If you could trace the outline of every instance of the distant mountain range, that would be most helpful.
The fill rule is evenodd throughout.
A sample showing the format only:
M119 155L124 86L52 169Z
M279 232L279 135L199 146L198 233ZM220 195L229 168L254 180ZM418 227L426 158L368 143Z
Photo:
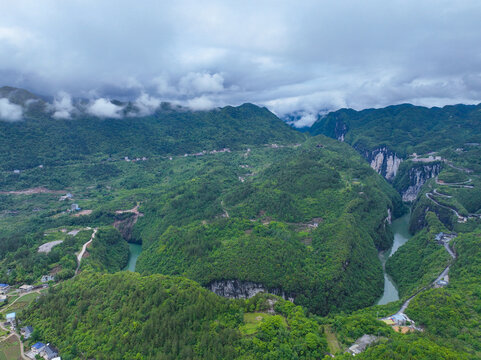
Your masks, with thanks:
M246 104L236 107L229 106L208 111L194 111L164 103L150 115L142 116L135 115L137 111L135 104L110 101L113 105L122 106L122 115L117 118L103 118L94 116L84 111L82 100L75 105L78 112L70 119L58 119L53 117L52 105L42 98L24 90L4 86L0 91L0 96L23 108L23 120L14 122L0 121L0 163L3 170L23 169L48 164L60 164L92 155L112 157L148 157L154 155L181 154L226 148L237 149L251 145L293 142L302 141L306 136L292 130L267 109L250 104Z

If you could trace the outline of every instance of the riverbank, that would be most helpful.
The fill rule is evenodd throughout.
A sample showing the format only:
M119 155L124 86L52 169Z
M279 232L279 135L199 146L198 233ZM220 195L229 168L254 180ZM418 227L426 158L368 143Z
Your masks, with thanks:
M129 243L129 260L127 266L122 270L127 271L129 271L134 272L135 270L137 260L139 256L142 251L142 246L141 244Z
M394 234L394 238L392 247L385 251L379 252L379 257L383 268L384 276L384 291L382 297L377 301L376 305L384 305L391 302L399 300L399 296L398 291L391 277L386 272L385 266L387 259L391 256L404 244L412 237L409 231L409 227L410 213L408 213L392 222L392 230Z

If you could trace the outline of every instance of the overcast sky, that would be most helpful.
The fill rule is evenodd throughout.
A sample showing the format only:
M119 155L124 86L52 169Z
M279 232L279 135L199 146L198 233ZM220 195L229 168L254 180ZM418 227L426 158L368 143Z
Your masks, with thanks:
M128 0L0 0L0 84L26 88L36 93L57 96L59 104L63 101L58 94L98 98L143 98L154 105L159 100L173 100L197 109L247 102L265 105L280 116L295 111L305 114L303 122L308 123L318 111L350 107L359 109L407 102L429 106L459 103L481 103L481 0L392 0L272 1L184 0L166 1Z

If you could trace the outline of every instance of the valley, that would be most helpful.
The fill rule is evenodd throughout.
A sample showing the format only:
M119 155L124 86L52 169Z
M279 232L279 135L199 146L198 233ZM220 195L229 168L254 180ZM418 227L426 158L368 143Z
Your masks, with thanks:
M476 359L481 353L479 318L478 259L481 223L481 148L470 143L478 143L479 120L474 111L455 119L462 130L441 145L430 136L408 137L406 128L419 125L400 123L398 138L382 133L380 124L390 117L408 119L414 114L440 110L401 106L358 113L341 110L318 120L308 135L295 131L266 109L250 104L196 112L164 106L152 116L116 119L81 118L87 126L80 128L77 120L57 121L32 108L22 125L0 122L4 136L0 146L11 148L16 140L29 132L29 139L13 157L0 157L0 281L17 290L21 285L50 286L37 300L28 302L17 314L22 326L33 325L36 336L25 343L28 349L35 340L54 343L64 359L232 358L315 359L331 355L341 359L352 358L351 349L363 349L355 356L366 360L418 353L418 359ZM435 125L441 133L453 130L441 111ZM43 127L51 129L52 138L43 139ZM10 292L3 310L15 304ZM75 138L66 136L75 130L80 132ZM453 108L442 109L449 117ZM439 320L437 308L445 314Z
M409 213L393 221L392 228L394 238L392 247L390 249L380 252L379 256L383 267L384 275L384 291L382 297L377 301L376 305L384 305L391 302L399 300L399 296L398 291L390 276L387 273L385 269L385 264L388 258L394 254L399 248L410 239L411 235L409 232L409 221L410 215Z

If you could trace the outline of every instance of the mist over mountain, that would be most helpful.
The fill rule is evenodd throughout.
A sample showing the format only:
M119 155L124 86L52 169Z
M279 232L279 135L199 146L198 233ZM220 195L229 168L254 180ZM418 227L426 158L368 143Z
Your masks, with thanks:
M481 38L481 4L478 0L300 1L248 0L244 1L62 0L0 0L0 359L96 360L292 360L347 359L481 360Z
M345 0L330 4L308 1L298 4L248 1L235 5L216 0L200 3L188 0L177 1L176 6L147 0L137 3L134 9L128 2L107 1L65 2L49 0L40 4L25 0L20 2L1 2L0 7L0 53L0 76L2 84L28 89L39 94L62 98L61 91L73 98L136 100L144 94L164 102L174 102L197 109L207 109L250 102L267 107L279 116L300 111L315 117L322 109L353 108L357 110L403 103L427 106L440 106L459 103L477 104L481 97L480 58L477 49L481 34L478 18L481 13L481 7L477 1L465 0L455 3L428 1L409 1L390 3L374 0L356 4Z

